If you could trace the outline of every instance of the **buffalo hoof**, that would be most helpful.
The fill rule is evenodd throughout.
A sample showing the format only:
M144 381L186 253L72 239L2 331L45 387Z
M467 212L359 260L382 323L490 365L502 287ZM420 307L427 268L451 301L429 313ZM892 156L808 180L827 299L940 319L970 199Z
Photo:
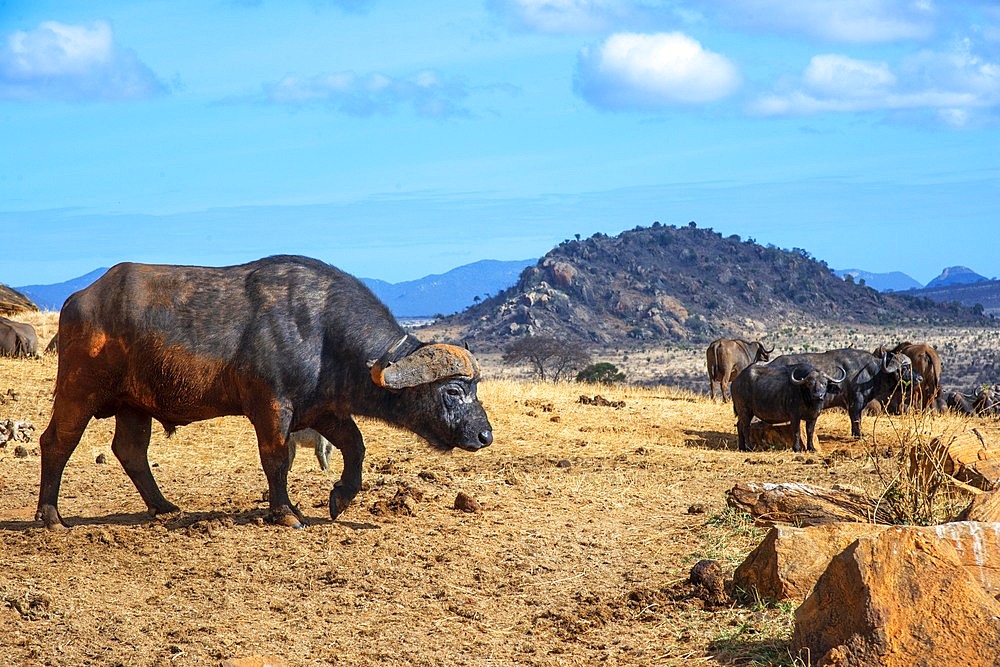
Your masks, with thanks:
M161 516L161 515L178 513L181 511L179 507L168 502L159 507L148 507L149 516L156 517Z
M68 530L69 526L64 523L56 508L51 505L41 505L36 513L36 520L41 521L46 528L53 531L61 531Z
M342 512L348 508L351 503L352 499L343 497L338 492L340 487L336 487L330 492L329 503L329 508L331 519L337 519Z
M275 525L285 526L296 529L301 529L305 527L305 522L293 511L285 506L271 511L269 522Z

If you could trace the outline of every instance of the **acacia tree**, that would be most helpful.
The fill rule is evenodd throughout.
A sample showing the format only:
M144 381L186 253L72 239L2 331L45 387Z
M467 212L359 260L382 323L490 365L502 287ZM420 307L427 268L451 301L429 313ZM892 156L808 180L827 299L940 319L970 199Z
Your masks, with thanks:
M503 353L503 360L507 363L517 363L526 362L530 364L535 374L543 381L547 379L557 381L566 374L584 367L590 363L591 356L582 345L548 336L526 336L515 340L506 346Z

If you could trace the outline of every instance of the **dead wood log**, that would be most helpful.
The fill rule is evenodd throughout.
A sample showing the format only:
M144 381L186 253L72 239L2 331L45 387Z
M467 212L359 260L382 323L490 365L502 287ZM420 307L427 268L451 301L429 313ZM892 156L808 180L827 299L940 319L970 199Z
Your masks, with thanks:
M877 500L860 490L843 487L831 489L798 483L775 484L739 483L727 492L727 505L749 513L758 525L785 524L799 526L810 526L836 522L854 522L892 524L891 516L884 510L880 508Z

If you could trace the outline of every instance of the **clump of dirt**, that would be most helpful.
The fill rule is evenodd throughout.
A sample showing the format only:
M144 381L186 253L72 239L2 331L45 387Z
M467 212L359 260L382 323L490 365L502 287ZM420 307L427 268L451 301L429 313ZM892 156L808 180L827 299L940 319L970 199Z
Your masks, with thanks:
M380 499L371 505L370 512L376 516L415 516L417 512L417 504L423 501L425 495L418 489L408 485L400 485L390 499Z

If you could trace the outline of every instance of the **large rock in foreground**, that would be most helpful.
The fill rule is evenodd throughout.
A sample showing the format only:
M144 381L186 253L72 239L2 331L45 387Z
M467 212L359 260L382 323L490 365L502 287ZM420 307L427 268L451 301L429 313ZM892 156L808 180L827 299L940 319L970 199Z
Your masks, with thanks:
M795 612L795 627L791 645L792 651L815 666L911 667L918 665L959 665L963 667L996 666L1000 652L1000 604L964 566L962 558L952 542L920 529L888 528L873 536L859 539L834 558L805 601Z
M962 567L991 595L1000 594L1000 523L985 523L964 521L934 526L904 528L851 522L841 522L803 528L784 526L772 528L758 547L752 551L734 573L733 582L735 588L766 601L803 600L834 558L859 538L872 537L886 530L902 530L920 535L931 541L939 540L950 544L955 550Z

